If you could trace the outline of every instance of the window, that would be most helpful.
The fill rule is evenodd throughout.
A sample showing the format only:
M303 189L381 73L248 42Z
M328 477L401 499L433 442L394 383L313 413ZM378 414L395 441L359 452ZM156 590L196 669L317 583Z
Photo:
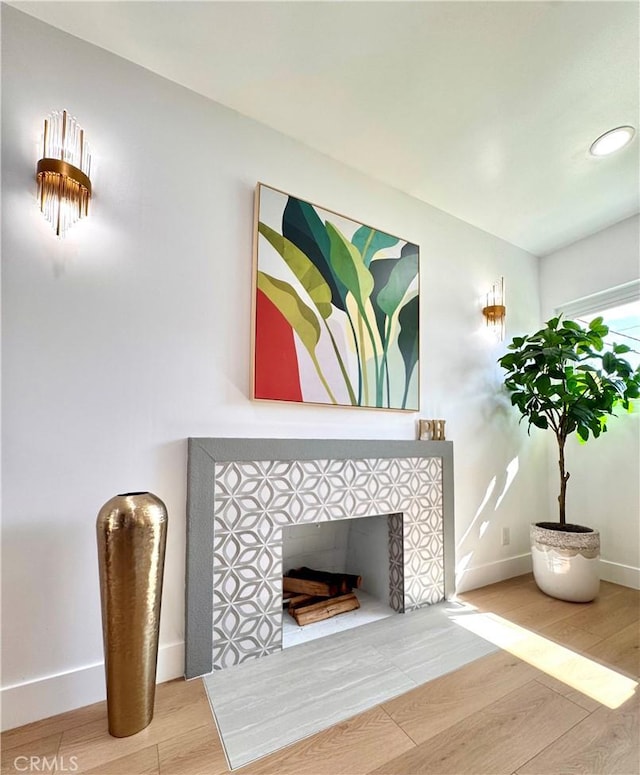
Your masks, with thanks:
M636 281L569 303L558 308L557 312L586 326L594 318L601 316L605 325L609 326L609 334L604 340L606 344L625 344L630 347L631 351L622 356L631 363L634 368L640 366L640 281Z
M609 334L604 340L606 344L625 344L630 347L631 351L622 356L636 368L640 363L640 301L636 301L598 312L576 317L576 321L582 324L587 324L596 317L602 316L604 324L609 327Z

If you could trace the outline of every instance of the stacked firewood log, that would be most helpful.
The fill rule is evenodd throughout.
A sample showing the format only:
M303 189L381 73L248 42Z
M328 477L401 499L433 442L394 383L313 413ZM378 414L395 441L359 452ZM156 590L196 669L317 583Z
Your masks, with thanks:
M283 578L283 605L300 626L320 621L359 608L360 604L352 589L360 588L362 581L361 576L339 573L333 573L303 567L290 570Z

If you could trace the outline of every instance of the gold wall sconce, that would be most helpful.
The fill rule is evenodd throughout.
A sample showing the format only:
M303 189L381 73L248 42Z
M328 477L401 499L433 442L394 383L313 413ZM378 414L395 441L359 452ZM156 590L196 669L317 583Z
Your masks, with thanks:
M43 155L37 165L38 196L41 210L56 232L56 235L62 237L68 228L81 218L87 215L92 188L90 178L91 157L88 144L85 139L84 132L75 119L69 116L66 110L53 112L44 120Z
M485 318L487 327L493 330L497 338L502 341L505 335L505 321L506 315L504 278L501 277L493 283L490 290L487 294L486 303L482 310L483 315Z

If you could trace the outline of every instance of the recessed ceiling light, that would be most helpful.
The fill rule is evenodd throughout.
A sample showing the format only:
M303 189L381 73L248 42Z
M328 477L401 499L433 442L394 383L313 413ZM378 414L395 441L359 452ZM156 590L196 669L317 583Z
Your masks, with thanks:
M636 130L630 126L622 126L608 131L596 139L590 147L590 153L595 156L605 156L613 153L619 150L628 144L633 138Z

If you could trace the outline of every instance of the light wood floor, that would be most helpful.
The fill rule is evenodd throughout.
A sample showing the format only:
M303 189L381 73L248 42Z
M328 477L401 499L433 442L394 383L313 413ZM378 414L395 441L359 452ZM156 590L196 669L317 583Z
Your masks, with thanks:
M640 715L639 691L615 711L509 653L502 650L415 689L410 692L237 771L241 775L413 775L424 773L460 775L553 775L586 774L637 775L640 771L639 731ZM95 775L220 775L229 772L201 681L176 680L157 687L155 717L148 729L130 738L116 739L108 736L105 703L99 703L4 733L2 737L2 775L25 771L25 756L57 757L59 772L80 772ZM462 598L482 612L490 612L636 680L639 675L640 592L604 582L599 598L591 604L571 604L549 598L537 590L531 576L523 576L465 594Z

